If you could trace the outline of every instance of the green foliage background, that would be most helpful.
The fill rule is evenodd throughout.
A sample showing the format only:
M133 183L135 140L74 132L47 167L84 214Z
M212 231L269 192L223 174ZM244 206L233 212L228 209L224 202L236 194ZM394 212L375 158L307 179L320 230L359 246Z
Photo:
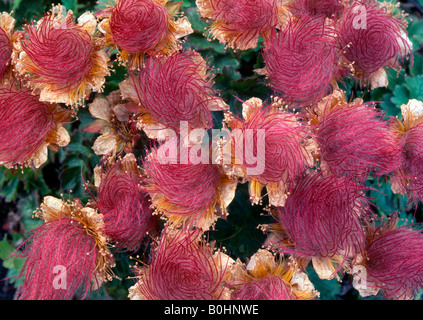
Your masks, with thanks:
M91 196L83 188L83 181L93 181L93 169L100 161L91 148L97 135L82 131L93 119L87 109L83 107L78 114L78 118L66 127L71 134L71 143L56 153L49 153L49 161L38 170L27 169L19 170L10 170L0 166L0 216L2 226L0 240L0 257L3 267L2 277L12 277L18 274L23 264L23 260L4 261L15 248L28 236L28 232L41 224L41 220L31 217L45 195L72 197L79 198L85 203ZM242 102L239 102L255 96L266 100L271 94L262 77L255 74L253 70L264 66L260 51L260 45L255 49L238 52L225 48L223 44L208 39L203 35L208 23L200 20L195 5L195 0L184 0L182 8L192 25L195 32L187 37L183 47L193 49L201 53L216 70L215 85L234 113L239 114ZM413 98L423 100L423 0L403 1L403 7L410 15L411 21L408 30L408 35L414 46L414 57L412 66L408 60L406 66L401 72L390 71L389 86L385 88L379 88L371 92L361 90L353 81L346 79L343 84L349 97L363 97L365 101L380 101L380 107L389 115L396 116L400 114L400 105ZM217 245L225 247L232 257L239 258L244 261L262 246L265 236L257 227L271 221L264 211L266 202L261 206L254 206L250 204L247 184L239 184L234 202L230 206L228 220L219 220L214 231L210 232L210 239L217 241ZM379 215L388 215L398 209L405 222L422 221L422 205L415 209L407 204L408 198L392 194L389 183L369 180L369 184L382 192L370 192ZM103 286L99 292L94 292L91 299L127 299L127 290L135 281L127 278L132 275L129 267L131 263L128 254L120 254L116 256L117 264L115 272L122 280L116 279ZM42 17L51 7L52 1L14 0L1 0L0 10L10 12L17 21L17 30L27 22ZM343 278L344 282L320 280L311 268L309 272L310 279L321 294L320 299L328 300L339 299L361 299L351 285L349 278ZM86 11L95 11L109 3L109 0L102 0L98 3L93 0L64 0L60 2L77 17ZM114 71L108 79L105 88L105 94L118 88L118 83L124 79L127 70L114 63ZM215 124L217 128L221 125L222 114L215 113ZM16 287L22 282L18 280L12 284ZM11 295L2 297L10 299Z

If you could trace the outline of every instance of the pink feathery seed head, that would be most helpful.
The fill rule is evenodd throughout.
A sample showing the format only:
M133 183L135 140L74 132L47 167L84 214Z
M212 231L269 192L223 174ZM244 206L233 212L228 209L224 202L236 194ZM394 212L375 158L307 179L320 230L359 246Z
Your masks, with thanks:
M225 42L229 42L229 46L243 50L248 48L255 47L260 36L266 36L270 31L278 26L279 22L279 1L275 0L228 0L224 1L218 0L210 0L210 5L213 11L211 17L214 22L212 26L212 32L216 37Z
M91 36L79 26L72 21L72 17L69 14L62 22L56 21L56 15L50 12L41 21L37 26L33 23L28 25L25 30L27 35L23 40L23 48L31 62L24 62L24 64L28 63L27 69L32 75L31 81L38 83L51 85L57 93L67 93L78 88L93 67L92 53L94 52Z
M110 28L114 43L121 49L131 53L148 52L156 49L168 37L169 29L169 13L159 1L151 0L119 0L111 10L110 19Z
M407 41L405 27L401 21L387 12L387 7L380 8L374 1L358 0L345 9L343 16L338 26L339 40L339 45L344 56L348 62L353 63L354 75L359 79L367 77L378 70L383 67L396 67L398 57L405 58L406 53L410 51L410 45Z
M111 280L112 276L111 268L115 262L108 248L107 239L104 235L102 229L103 223L102 216L92 208L84 207L79 199L65 201L46 195L39 209L35 211L36 216L44 220L43 224L34 230L28 240L24 242L26 246L21 253L14 256L26 258L22 269L18 277L24 277L23 287L19 291L19 296L21 300L71 299L75 296L83 299L88 297L92 289L99 288L104 281Z
M293 6L291 10L295 15L297 13L301 15L305 13L324 18L328 17L329 18L338 19L341 15L344 8L343 1L339 0L296 0L289 6Z
M10 39L6 32L0 27L0 79L1 79L6 71L6 69L9 64L11 60L12 50L13 52L12 44Z
M244 283L231 300L293 300L293 295L291 287L279 276L270 274L264 277L254 279L250 281Z
M224 1L218 0L211 0L211 6L215 8L214 18L222 21L223 25L222 27L231 31L238 31L236 32L248 31L252 29L259 31L265 30L269 30L276 27L278 23L278 0L233 0L235 1L228 0Z
M38 96L32 95L30 91L24 90L19 91L6 88L0 88L0 134L1 138L0 147L0 162L9 165L14 165L22 162L26 160L41 147L53 125L54 117L47 104L39 101Z
M191 230L183 229L168 232L165 228L157 245L151 253L148 265L145 269L141 271L141 280L137 284L137 289L147 300L213 300L221 298L224 290L223 282L225 274L228 268L227 262L224 262L221 255L216 254L215 250L212 245L208 243L203 239L198 229Z
M423 201L423 123L421 123L407 130L402 137L400 141L401 151L401 166L394 176L398 183L400 183L405 191L413 202Z
M159 58L151 57L147 59L145 65L141 70L138 75L132 75L133 80L140 104L140 108L144 109L149 112L156 121L178 132L182 121L187 121L190 128L210 128L212 125L212 117L209 109L209 105L214 100L218 98L214 96L214 91L210 77L207 73L207 67L204 60L195 52L185 52L173 55L165 60Z
M401 226L384 231L377 227L368 238L364 264L366 269L368 282L373 281L377 287L381 289L385 297L391 299L413 299L414 295L418 292L419 288L423 288L423 235L421 230L414 230L409 226Z
M141 244L143 239L153 226L152 211L150 207L151 203L147 193L142 189L141 185L142 179L135 172L122 170L118 163L111 168L102 178L99 186L98 195L96 201L98 208L104 219L104 233L112 240L117 242L117 248L126 248L132 250L137 250Z
M201 163L193 164L189 158L186 164L179 160L175 163L163 163L158 153L154 148L144 163L144 168L148 177L146 182L150 185L145 188L152 194L160 194L164 196L165 207L168 207L169 213L174 214L188 216L204 212L215 202L217 191L217 187L220 182L220 177L218 169L216 165L210 163L206 164Z
M95 274L97 255L101 254L96 249L96 239L92 237L72 219L63 217L57 220L47 222L35 229L30 239L30 245L22 252L21 256L26 258L20 276L24 276L24 280L23 285L19 292L19 300L71 300L76 294L81 298L87 297L90 293L93 277ZM58 276L63 276L59 281Z
M284 207L278 207L278 214L280 223L289 237L295 243L295 249L279 248L283 251L291 251L300 256L329 258L337 255L347 257L363 250L365 239L364 231L359 217L370 215L369 202L362 193L363 188L349 179L328 175L323 177L322 173L311 172L302 177L292 189Z
M311 103L329 93L331 89L330 83L336 72L336 60L337 56L335 42L335 32L334 28L321 19L316 18L309 15L304 15L297 19L293 17L289 20L286 27L278 33L273 32L266 44L263 50L263 56L269 80L270 87L285 101L292 104L305 105Z
M365 179L372 170L378 176L388 174L396 170L400 165L400 149L395 136L389 128L388 122L383 119L383 115L375 106L373 102L369 104L346 104L339 106L324 114L316 128L316 134L320 149L321 160L326 167L333 173L337 175L346 175L352 178Z
M264 109L258 109L244 124L241 129L243 136L241 141L235 141L235 153L238 158L242 160L242 164L247 168L258 168L264 164L264 170L257 174L250 175L263 183L284 181L285 182L293 181L296 177L302 173L306 165L306 151L302 143L305 129L298 124L298 120L294 114L278 112L274 113L269 113ZM236 147L236 143L243 143L244 148L240 149ZM260 141L260 137L264 133L264 141ZM264 152L260 145L264 142ZM246 147L251 144L250 148Z

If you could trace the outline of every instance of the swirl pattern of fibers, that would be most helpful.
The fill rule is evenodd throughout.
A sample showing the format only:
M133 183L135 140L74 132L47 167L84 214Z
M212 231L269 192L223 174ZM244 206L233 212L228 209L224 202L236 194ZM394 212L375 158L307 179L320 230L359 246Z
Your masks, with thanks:
M387 122L383 120L383 114L372 105L365 104L361 105L348 104L335 108L323 117L316 130L317 139L321 149L320 153L322 159L333 173L339 175L347 175L353 178L365 179L371 170L378 175L388 174L396 170L400 165L400 148L393 133L389 130Z
M164 125L178 131L182 121L187 121L190 128L208 128L212 126L212 118L208 106L211 100L216 98L212 96L214 91L208 77L203 74L204 68L204 61L197 61L198 58L193 51L174 55L164 61L156 58L148 58L144 67L137 76L133 76L134 81L141 107L149 111L155 120Z
M58 93L67 93L77 89L83 82L93 67L92 53L94 52L94 48L91 43L91 36L80 27L68 19L60 23L54 19L54 15L47 15L36 28L34 24L27 26L26 31L27 36L23 41L23 48L30 60L29 64L26 68L32 74L31 81L51 86L52 90Z
M385 8L380 8L376 5L369 4L365 1L356 1L352 6L346 9L338 27L339 31L339 44L342 49L343 56L350 62L354 63L355 73L355 77L360 78L367 77L381 68L390 64L391 67L395 66L396 61L399 57L404 55L404 48L409 48L406 39L401 36L406 31L401 21L388 14Z
M29 90L18 91L2 88L0 91L0 135L2 138L0 144L0 161L10 165L17 164L26 160L41 147L53 125L53 115L50 111L48 106L40 101L36 95L32 95Z
M0 27L0 79L2 78L11 59L12 51L12 45L10 40L8 36L4 30Z
M32 232L33 234L30 239L31 243L23 252L21 256L26 258L22 269L21 276L25 276L23 284L19 291L19 299L24 300L71 300L76 295L80 298L85 298L89 295L93 277L95 276L97 255L99 254L96 248L96 241L82 227L78 227L77 223L72 219L66 218L62 218L57 220L46 222ZM55 289L53 285L58 274L54 272L56 266L64 266L66 271L66 289Z
M152 211L150 207L149 199L145 191L142 190L140 185L141 179L132 172L123 172L114 166L101 181L97 201L99 211L103 214L105 234L118 243L119 248L124 247L135 250L141 245L141 241L152 226Z
M364 247L365 237L363 228L360 221L360 217L369 214L369 203L361 193L362 187L347 179L334 176L323 177L320 173L311 173L298 181L296 185L291 192L284 207L278 208L280 222L295 245L294 253L307 257L318 256L326 258L339 254L348 256L362 251ZM286 250L291 251L291 249L285 248Z
M217 189L220 179L218 169L214 164L193 164L190 162L186 164L181 163L177 164L162 164L154 153L151 158L145 162L144 167L149 177L148 180L155 190L152 192L158 192L162 194L168 204L172 205L172 213L182 215L189 215L196 214L205 210L212 204L216 197Z
M239 290L236 293L233 298L233 300L293 300L293 294L290 285L285 282L282 278L276 275L267 275L267 276L251 280L243 284Z
M194 236L199 234L197 231L189 231L188 236L179 231L170 239L167 237L162 238L156 249L152 253L148 268L145 270L142 283L138 283L138 289L148 300L208 300L219 299L222 293L222 281L227 268L219 259L215 257L212 248L201 242Z
M423 200L423 126L423 122L407 130L400 142L402 154L401 159L401 168L395 173L393 178L402 185L402 189L407 193L411 201Z
M330 91L330 82L336 72L336 54L334 30L322 20L308 16L303 16L302 20L291 18L288 22L287 26L280 32L272 34L263 51L263 55L270 82L270 87L288 103L302 105L310 103L326 94Z
M121 49L131 53L144 52L148 52L157 48L168 36L169 22L169 14L166 9L155 0L121 0L113 7L110 18L110 27L114 43Z
M305 156L306 153L302 144L302 132L292 114L277 113L271 114L267 114L265 110L258 110L244 125L242 129L244 141L244 145L251 144L252 150L243 149L242 154L237 154L238 158L243 159L243 165L248 168L255 167L260 164L264 164L264 171L257 175L251 175L263 183L284 181L286 182L291 181L304 171L306 161ZM261 148L257 145L259 130L263 130L265 135L264 153L260 152ZM257 163L251 163L251 155L257 159ZM252 132L251 139L248 135L248 130Z
M366 267L367 275L371 280L375 281L377 286L382 290L386 298L403 299L410 298L410 294L415 295L422 286L423 280L423 235L420 230L416 230L406 227L398 227L398 228L384 232L370 240L366 249Z

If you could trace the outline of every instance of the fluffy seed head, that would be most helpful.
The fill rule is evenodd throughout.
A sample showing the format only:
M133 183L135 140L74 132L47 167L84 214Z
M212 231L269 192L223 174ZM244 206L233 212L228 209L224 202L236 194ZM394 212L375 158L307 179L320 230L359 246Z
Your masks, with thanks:
M148 267L140 270L140 280L136 285L136 289L146 300L213 300L221 298L224 291L223 282L228 265L223 259L221 254L215 252L213 247L200 238L200 233L196 230L179 230L174 233L169 233L165 229L157 245L151 253Z
M221 42L235 49L244 50L257 47L257 42L260 36L268 36L271 30L275 28L280 24L279 19L280 5L277 0L237 0L233 1L211 0L201 0L197 2L200 13L204 18L209 19L213 22L210 29L212 35Z
M343 16L338 27L339 37L339 44L343 54L347 61L353 64L355 76L360 79L367 77L381 68L386 66L393 67L397 64L397 59L401 56L403 59L407 51L409 53L410 46L405 36L405 28L402 22L388 13L386 7L379 8L373 1L360 0L354 2L351 6L345 9Z
M270 83L270 87L286 102L301 105L310 103L328 93L330 89L330 82L336 71L335 63L336 61L336 55L334 29L328 25L323 20L304 15L301 19L291 18L284 29L277 33L273 33L266 45L263 51L263 55Z
M29 159L43 144L53 125L54 116L48 105L40 101L36 95L32 95L30 91L26 90L17 91L5 88L0 88L0 134L1 138L0 147L0 162L12 166L23 162Z
M401 165L400 167L391 178L399 189L400 193L405 193L409 196L411 201L417 202L423 200L423 127L423 123L420 123L404 131L399 138L399 144L401 147Z
M102 214L104 218L104 232L112 240L118 243L118 248L125 247L131 250L137 250L146 234L152 226L152 211L150 208L150 200L146 192L142 190L141 183L141 179L136 169L136 163L131 163L135 166L135 170L128 170L128 158L124 158L123 162L115 164L101 179L98 192L98 197L96 201L99 210Z
M371 170L377 175L383 175L388 174L396 170L400 164L400 150L395 137L391 130L389 130L388 124L383 118L383 114L375 108L374 104L355 104L351 103L338 106L327 112L322 116L316 128L316 134L320 149L321 160L326 167L333 173L337 175L345 175L354 178L365 179Z
M73 22L70 14L60 23L56 20L56 15L52 13L48 13L37 26L33 23L27 26L26 31L27 37L23 39L23 48L30 61L27 67L33 78L31 80L42 85L47 84L52 86L54 91L58 93L65 93L77 89L81 84L86 76L93 67L93 63L91 55L94 49L91 43L91 36L79 26Z
M147 189L152 195L153 201L156 205L159 211L162 211L177 215L188 216L205 213L215 202L216 200L217 187L220 181L219 171L216 165L199 163L194 165L188 158L188 163L162 163L156 150L153 150L144 164L144 167L148 177L148 184ZM154 199L158 199L157 203Z
M301 256L329 258L335 255L348 256L357 252L361 252L364 246L364 233L359 217L369 214L369 203L361 192L362 187L347 179L334 176L323 176L319 173L310 172L298 181L288 197L285 206L278 208L279 222L295 245L295 249L285 248L281 250L291 251Z
M258 168L260 164L264 164L264 169L262 173L250 175L265 184L271 182L288 182L292 181L304 170L306 161L305 156L306 152L302 145L302 130L298 125L297 120L293 114L277 112L275 113L268 113L266 109L258 108L250 118L244 124L241 129L242 135L242 140L236 135L234 135L235 145L235 153L238 158L242 160L243 165L247 168ZM264 135L264 153L259 150L263 150L259 144L263 143L258 139L262 131ZM236 147L236 143L242 143L246 147L241 150ZM250 145L249 151L246 145ZM256 163L252 160L256 158Z
M105 241L100 231L101 217L92 210L78 207L78 204L69 204L51 197L46 197L42 206L41 216L45 221L41 226L34 230L30 238L30 243L18 257L26 257L20 276L24 276L24 282L22 287L19 291L19 300L69 300L76 296L83 299L89 296L92 289L98 287L106 278L107 269L112 265L112 259L105 245ZM63 276L57 281L59 275Z
M13 48L12 47L11 41L9 37L5 31L0 27L0 79L4 77L3 76L6 71L6 69L10 62Z
M320 16L324 18L328 17L331 18L338 18L341 14L344 7L340 0L296 0L291 4L293 13L303 14L305 13L310 14L314 16Z
M377 288L381 289L385 297L389 299L412 299L419 289L423 287L423 235L421 230L414 230L409 226L395 227L395 223L390 222L388 229L384 223L381 226L368 228L367 235L367 243L365 257L362 262L366 269L368 281L374 284Z
M187 121L190 128L210 128L212 125L212 120L209 108L217 98L213 96L214 92L210 76L206 72L207 68L205 62L198 53L190 52L184 52L186 53L176 54L165 60L152 57L146 60L144 68L140 71L138 75L133 75L132 78L140 104L140 108L150 113L155 120L166 127L172 128L178 133L181 121Z
M293 300L293 295L292 295L290 286L280 277L276 275L269 275L265 277L259 278L246 282L233 298L235 300Z
M146 52L150 52L157 49L168 36L169 30L169 12L158 1L152 0L119 0L112 9L110 17L110 28L114 43L121 49L131 53Z

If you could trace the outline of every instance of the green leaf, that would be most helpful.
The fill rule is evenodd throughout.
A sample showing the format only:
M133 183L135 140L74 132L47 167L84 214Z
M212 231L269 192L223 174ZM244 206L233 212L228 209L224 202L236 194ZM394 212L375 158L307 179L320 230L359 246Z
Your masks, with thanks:
M15 249L8 241L6 236L5 235L1 242L0 243L0 258L3 262L3 266L6 268L11 268L14 266L13 261L13 260L9 258L13 257L11 255L14 251Z
M340 282L336 279L328 280L323 280L319 278L313 267L309 266L307 269L309 279L313 284L315 288L320 294L319 300L340 300L338 296L337 296L340 292L341 286Z
M422 101L423 101L423 75L420 75L416 77L409 77L405 79L405 81L407 88L409 92L409 99L416 99Z
M415 18L410 22L407 32L409 38L413 44L413 49L416 50L423 44L423 21Z
M15 176L13 179L9 180L5 186L3 186L0 192L1 195L5 196L5 200L6 202L10 202L16 200L18 193L19 180L18 177Z
M409 98L409 96L408 91L404 85L397 85L394 90L393 95L391 99L392 103L399 107L403 104L405 104L408 102Z
M66 9L71 10L73 11L74 15L77 15L78 3L78 1L76 0L61 0L62 4Z
M191 7L185 11L185 14L188 19L189 20L194 31L199 32L197 33L203 34L205 30L208 26L208 23L200 18L200 15L196 7Z
M237 69L239 66L239 61L236 59L229 56L224 56L215 60L214 65L218 71L223 70L223 68L230 68Z
M81 168L75 167L71 168L65 169L62 172L61 176L62 186L63 190L68 191L72 190L73 192L76 188L80 188L82 184L81 172Z
M39 206L38 202L38 198L36 192L24 198L21 198L18 202L17 207L21 215L21 222L23 223L25 231L30 231L40 226L43 222L42 220L34 217L34 212Z

